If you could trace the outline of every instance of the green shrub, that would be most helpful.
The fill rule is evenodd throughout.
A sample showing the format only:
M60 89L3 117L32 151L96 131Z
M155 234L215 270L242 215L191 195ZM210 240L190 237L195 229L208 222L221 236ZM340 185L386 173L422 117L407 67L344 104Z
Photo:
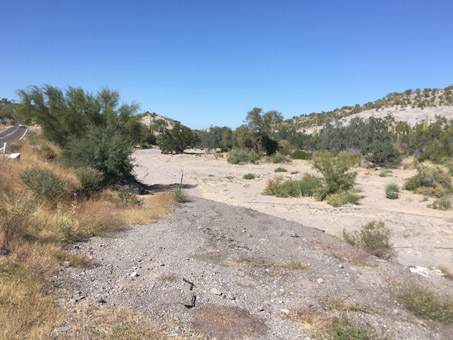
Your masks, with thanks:
M229 152L227 162L233 164L238 164L253 163L257 162L260 158L260 155L253 150L251 149L233 149L233 150Z
M325 184L323 192L319 194L318 198L322 200L328 195L343 191L348 191L354 186L357 173L347 173L351 168L359 163L360 157L351 153L343 152L335 156L330 151L320 151L313 161L313 167L322 173Z
M349 203L352 204L357 204L359 200L359 196L348 192L342 191L343 192L339 192L332 194L328 195L326 198L326 202L330 205L336 207L338 207Z
M396 149L392 143L388 142L375 142L371 144L366 148L366 160L375 164L375 165L386 166L394 166L401 162L401 156L400 152Z
M321 179L315 176L306 173L300 180L294 180L290 179L284 182L281 176L268 180L266 187L263 194L268 195L274 195L278 197L310 197L314 195L315 191L319 189L322 185Z
M37 197L44 198L50 200L54 200L62 198L66 194L65 190L64 185L62 180L50 170L32 169L29 168L24 170L20 175L22 181Z
M446 298L439 298L438 296L419 287L413 287L402 290L398 295L399 302L403 304L405 308L417 316L426 319L439 321L448 324L453 324L453 297L449 296Z
M293 159L307 160L311 160L312 158L312 154L309 152L308 152L301 150L297 150L290 154L290 157Z
M398 199L399 197L399 187L398 185L393 183L386 186L386 197L389 199Z
M394 249L390 242L390 231L386 228L383 221L376 222L375 220L357 230L350 233L343 229L343 237L345 241L353 246L363 250L372 255L385 259L392 259L395 255Z
M92 168L85 167L76 169L75 173L82 186L82 191L88 195L92 195L100 191L103 187L104 176L103 176L102 172Z
M391 176L392 172L393 171L389 170L385 169L386 170L381 171L379 175L381 177L386 177Z
M448 210L452 208L452 201L448 196L444 196L434 201L433 204L427 206L433 209L446 210Z
M122 208L124 208L132 206L139 206L143 205L143 199L141 199L138 195L138 190L132 186L121 186L118 190L118 198L116 202L117 207Z
M280 172L287 172L287 169L280 167L277 168L273 171L277 173Z
M256 175L252 173L248 173L244 175L243 178L247 180L251 180L256 178Z
M448 170L448 171L451 177L452 175L453 177L453 160L451 160L449 161L444 164Z
M273 154L270 157L270 161L275 164L278 163L288 162L285 156L278 152Z
M437 166L424 166L420 165L422 166L417 167L418 173L414 176L408 179L404 185L404 189L413 191L416 193L429 196L441 197L453 190L452 181L450 175L441 168Z
M185 203L189 201L186 194L183 189L179 186L173 190L173 194L176 202L181 203Z
M294 175L299 173L299 171L293 171L289 174Z

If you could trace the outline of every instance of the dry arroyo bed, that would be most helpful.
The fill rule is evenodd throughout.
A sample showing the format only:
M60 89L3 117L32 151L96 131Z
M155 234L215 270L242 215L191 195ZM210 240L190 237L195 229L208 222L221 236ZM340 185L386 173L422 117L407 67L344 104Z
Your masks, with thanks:
M316 229L242 207L235 207L194 196L191 201L177 206L174 213L154 224L143 226L132 226L108 238L95 238L72 246L74 253L92 256L95 265L87 269L65 267L55 279L61 303L75 315L92 306L101 306L110 311L120 306L128 308L153 320L160 320L175 325L166 333L169 338L186 338L195 333L199 338L222 339L329 339L340 329L357 339L452 339L452 314L441 307L434 307L435 312L451 319L436 321L425 320L426 312L417 307L418 315L410 312L405 304L413 298L430 299L429 292L436 292L443 304L453 293L453 281L436 275L426 278L397 263L384 261L360 252L334 237ZM61 338L72 331L62 326L60 333Z
M182 180L191 196L190 202L177 205L174 212L156 223L142 226L131 226L108 237L91 239L71 245L68 249L75 254L90 257L94 264L88 268L73 268L69 263L52 279L58 300L74 318L99 309L116 320L115 336L105 336L100 326L92 325L98 333L110 339L337 339L450 339L453 332L453 280L434 271L414 271L408 266L375 258L356 249L334 236L343 229L361 225L372 220L383 219L392 230L401 263L417 265L451 264L451 250L447 249L451 244L451 218L446 213L428 209L418 196L405 192L398 201L385 201L384 185L393 182L402 183L412 171L393 171L393 177L380 177L373 171L360 173L359 180L363 197L358 207L349 206L336 209L310 199L284 199L260 195L266 179L274 176L273 170L280 165L269 164L233 166L211 156L181 155L176 156L162 155L156 150L136 151L137 175L151 190L158 191ZM62 324L55 332L56 338L79 338L69 319L68 325ZM160 330L154 334L141 332L137 319L151 321ZM311 170L307 162L283 165L290 172ZM247 181L241 177L248 172L257 173L261 178ZM125 317L118 313L119 308L134 312Z
M433 200L424 201L423 196L402 190L399 200L388 200L385 195L385 187L392 182L402 186L405 180L415 174L417 170L395 170L387 177L380 177L381 170L358 169L357 186L361 191L359 205L334 208L323 202L317 202L311 198L281 198L262 195L267 180L281 174L285 177L298 179L305 172L314 173L308 161L295 161L289 164L260 164L232 165L222 158L215 159L213 155L162 155L159 150L139 150L134 155L137 165L136 171L140 180L149 185L159 184L166 185L180 182L182 173L184 184L191 185L190 194L235 206L242 206L322 230L331 235L341 236L343 229L351 230L374 220L382 220L392 233L392 242L397 251L397 261L408 266L419 266L427 268L441 267L453 271L453 211L434 210L426 206ZM260 177L253 180L243 180L243 174L253 173ZM285 167L288 171L284 173L273 173L277 167Z

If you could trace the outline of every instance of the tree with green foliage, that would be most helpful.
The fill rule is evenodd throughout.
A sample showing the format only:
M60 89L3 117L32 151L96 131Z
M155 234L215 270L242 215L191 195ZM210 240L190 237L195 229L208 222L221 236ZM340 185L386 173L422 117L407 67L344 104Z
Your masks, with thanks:
M86 134L82 137L74 137L67 142L62 151L63 162L69 166L79 168L86 167L95 169L103 173L106 184L114 184L129 174L133 167L130 157L133 146L129 139L123 134L119 132L112 127L106 128L99 127L95 128L90 128Z
M222 151L228 151L232 149L233 145L233 132L230 128L226 127L225 128L222 134L222 138L221 145Z
M257 152L261 146L266 149L266 151L272 150L272 148L269 148L270 138L271 134L281 125L283 121L283 117L281 113L277 111L273 110L267 112L263 114L262 109L256 107L247 113L246 122L250 132L254 138L254 146ZM274 152L277 152L276 148Z
M183 153L187 149L191 147L195 144L196 140L196 136L191 129L179 123L176 123L172 130L168 129L164 130L162 134L158 139L158 143L162 153Z
M144 134L138 118L133 115L138 109L137 104L119 104L120 100L118 91L103 89L95 94L87 92L80 88L69 87L64 91L48 84L41 88L34 86L17 92L21 99L21 103L18 108L17 115L24 121L28 123L33 122L41 125L43 136L47 139L61 146L65 146L71 139L82 137L90 128L97 127L111 128L128 136L133 143L139 142Z

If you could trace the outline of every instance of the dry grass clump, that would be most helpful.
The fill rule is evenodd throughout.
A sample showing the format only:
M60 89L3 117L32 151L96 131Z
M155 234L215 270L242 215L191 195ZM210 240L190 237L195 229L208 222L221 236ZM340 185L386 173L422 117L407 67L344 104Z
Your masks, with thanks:
M406 309L415 315L424 319L433 320L448 324L453 324L453 296L441 297L421 287L413 286L411 287L406 287L400 291L397 297L400 303L402 303Z
M80 314L73 317L70 330L60 335L59 338L64 339L98 339L121 340L136 340L141 339L164 340L170 339L179 340L200 340L204 338L195 334L187 330L180 328L180 335L173 332L177 325L175 321L169 319L159 322L150 320L144 316L133 312L129 309L121 308L101 308L96 310L87 310Z
M383 221L375 222L377 221L373 221L356 231L350 232L343 230L343 237L346 242L370 254L387 260L392 258L396 255L394 249L390 241L390 230L386 228Z
M62 321L63 317L63 313L55 304L47 286L40 276L31 271L24 268L18 264L10 261L0 261L0 326L0 339L46 339L50 338L50 334L53 327Z
M366 340L377 339L373 332L363 327L354 325L351 321L344 317L340 318L331 318L323 314L318 313L312 310L303 308L299 309L292 309L288 317L291 320L297 323L311 337L324 340Z

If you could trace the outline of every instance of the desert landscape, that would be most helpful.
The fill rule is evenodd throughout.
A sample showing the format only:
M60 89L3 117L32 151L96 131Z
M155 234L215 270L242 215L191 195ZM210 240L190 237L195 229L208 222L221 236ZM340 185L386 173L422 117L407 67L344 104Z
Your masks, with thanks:
M288 170L282 176L290 178L299 178L305 172L315 173L309 161L297 160L282 164L267 163L236 165L228 164L225 157L221 158L198 150L190 150L189 154L177 155L162 155L158 149L136 151L133 156L137 165L135 169L138 178L144 183L151 185L158 183L164 185L174 185L179 183L183 174L183 183L193 187L187 191L192 195L201 197L235 206L242 206L321 230L340 238L344 228L349 231L375 220L382 220L391 231L391 240L397 252L397 261L408 266L435 269L439 267L453 271L453 217L450 211L434 210L427 207L431 199L426 201L423 196L407 191L403 191L399 200L388 200L385 195L385 186L391 183L402 185L404 181L415 174L416 170L393 169L387 177L380 177L381 169L358 168L357 185L360 189L361 199L359 205L351 205L335 208L309 197L293 198L282 198L263 195L267 180L281 174L273 172L277 167L281 166ZM250 180L242 179L246 173L256 174L257 178Z

